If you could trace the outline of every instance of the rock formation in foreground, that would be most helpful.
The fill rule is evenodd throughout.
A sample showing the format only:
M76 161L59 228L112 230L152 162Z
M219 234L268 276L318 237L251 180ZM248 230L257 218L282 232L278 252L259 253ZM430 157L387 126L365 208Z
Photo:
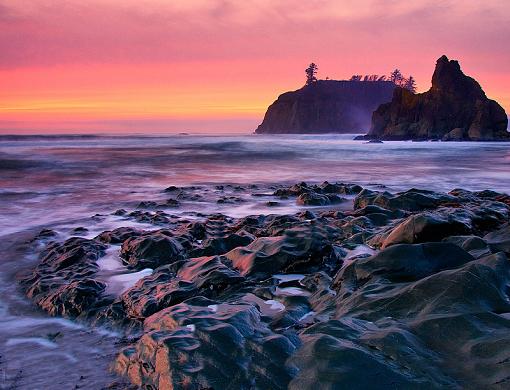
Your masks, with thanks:
M296 91L288 92L280 95L276 101L269 106L263 121L255 131L259 134L320 133L358 133L370 128L370 119L373 111L381 104L390 101L396 85L389 81L375 81L371 82L353 81L319 80Z
M419 94L414 94L402 88L396 88L391 102L382 105L373 113L371 129L365 138L371 139L394 140L425 140L434 139L466 141L483 141L510 140L510 133L507 132L508 118L504 110L496 101L488 99L477 81L463 73L458 62L443 56L438 59L432 79L432 86L429 91Z
M235 218L220 214L187 213L181 217L174 215L175 205L166 209L118 210L113 215L123 218L123 226L100 233L96 238L71 237L44 229L32 242L34 251L41 251L38 265L18 277L28 297L49 314L75 319L87 324L112 328L124 336L112 368L139 389L238 389L243 390L392 389L509 389L510 378L510 196L488 190L476 192L458 189L445 193L414 189L398 193L375 191L352 184L323 182L320 186L301 183L289 187L275 186L269 200L293 200L301 205L341 203L343 196L354 196L353 207L304 209L293 215L264 214ZM134 284L112 289L119 275L136 275L149 267L153 270ZM207 187L168 188L165 193L179 193L181 199L211 192ZM252 187L235 186L236 193L252 194ZM103 267L114 259L121 268L113 270ZM116 381L109 388L126 388ZM257 189L268 195L269 186ZM213 196L225 196L224 189Z

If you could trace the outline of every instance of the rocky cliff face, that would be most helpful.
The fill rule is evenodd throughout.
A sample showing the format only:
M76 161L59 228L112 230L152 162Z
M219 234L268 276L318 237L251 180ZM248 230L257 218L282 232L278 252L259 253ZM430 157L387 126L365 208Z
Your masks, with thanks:
M430 90L421 94L413 94L407 90L400 88L396 88L391 102L380 106L373 114L371 130L365 138L389 140L425 140L430 139L479 141L488 140L510 140L510 133L507 132L508 118L504 110L496 101L488 99L477 81L463 73L458 62L443 56L438 59L432 79L432 86Z
M280 134L289 133L358 133L369 128L372 112L381 104L390 101L395 87L393 83L385 81L377 82L321 80L298 90L282 94L268 109L261 125L257 128L256 133Z

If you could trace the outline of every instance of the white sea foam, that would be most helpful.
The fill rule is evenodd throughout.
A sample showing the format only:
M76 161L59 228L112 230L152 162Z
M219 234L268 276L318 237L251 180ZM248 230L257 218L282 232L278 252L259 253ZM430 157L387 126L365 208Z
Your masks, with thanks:
M271 311L272 310L281 311L285 310L285 305L278 301L274 300L266 300L265 303L270 306Z

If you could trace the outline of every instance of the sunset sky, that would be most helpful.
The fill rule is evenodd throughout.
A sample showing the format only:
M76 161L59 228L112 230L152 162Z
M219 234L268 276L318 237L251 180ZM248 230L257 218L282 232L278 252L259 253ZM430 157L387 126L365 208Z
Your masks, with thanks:
M465 73L478 79L489 97L498 100L510 113L510 2L506 0L456 0L435 2L428 0L399 1L395 0L315 0L305 1L276 0L242 1L214 0L64 0L0 0L0 133L75 132L251 132L261 120L267 106L282 92L299 88L304 84L304 69L312 60L319 65L319 78L343 79L355 74L386 74L396 67L417 79L419 92L428 89L435 61L442 54L459 60Z

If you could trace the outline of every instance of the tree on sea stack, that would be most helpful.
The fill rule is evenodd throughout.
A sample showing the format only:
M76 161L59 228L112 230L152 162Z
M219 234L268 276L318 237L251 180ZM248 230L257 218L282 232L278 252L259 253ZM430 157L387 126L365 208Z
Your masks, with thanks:
M404 78L402 74L399 69L395 69L390 75L390 81L397 85L401 86L402 82Z
M416 83L414 78L412 77L414 76L409 76L409 77L405 82L404 87L413 93L416 93Z
M317 81L317 76L316 78L318 67L315 63L312 62L305 70L306 76L306 85L310 85Z

